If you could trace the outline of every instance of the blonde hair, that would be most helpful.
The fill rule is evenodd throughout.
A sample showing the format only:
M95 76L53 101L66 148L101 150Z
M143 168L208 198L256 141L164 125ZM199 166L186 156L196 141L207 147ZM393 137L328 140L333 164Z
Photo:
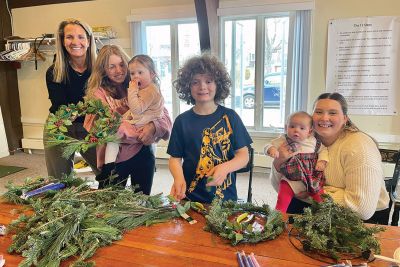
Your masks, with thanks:
M77 19L72 18L63 20L59 25L56 34L56 55L54 64L53 75L53 81L57 83L64 82L68 80L68 72L69 64L68 62L70 57L67 51L64 46L64 30L67 25L78 25L82 27L85 31L87 37L89 41L89 46L86 53L86 64L87 70L91 71L94 64L96 60L96 46L94 37L92 31L91 27L86 23Z
M112 83L108 77L106 72L109 62L109 58L113 55L119 56L122 60L127 70L127 68L129 59L127 54L125 53L123 49L116 45L104 45L99 52L90 77L88 81L87 89L86 94L86 99L93 98L96 90L101 87L109 93L111 97L115 98L119 98L118 94L117 89ZM127 74L123 85L125 89L128 87L129 79L129 75Z

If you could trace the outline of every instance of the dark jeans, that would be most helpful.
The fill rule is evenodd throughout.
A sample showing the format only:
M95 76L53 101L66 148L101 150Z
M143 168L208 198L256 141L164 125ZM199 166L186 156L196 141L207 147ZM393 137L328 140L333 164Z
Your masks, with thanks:
M139 153L127 160L116 164L116 171L118 176L112 182L112 184L120 186L125 187L129 176L131 177L131 182L132 186L136 184L135 192L142 192L147 195L150 195L155 169L155 156L153 150L151 146L143 146ZM111 184L108 180L99 182L99 189L103 188Z
M384 225L388 225L389 215L390 211L390 207L388 208L380 211L376 211L370 219L363 221L366 223L379 224ZM287 210L287 213L296 214L302 214L305 207L308 207L312 206L308 203L299 200L295 198L293 198Z
M287 213L292 214L302 214L304 208L312 206L310 204L303 201L299 200L296 198L292 198L292 199L287 210Z
M377 224L384 225L388 225L389 220L390 208L387 208L387 209L379 211L376 211L370 219L366 220L363 221L366 223Z
M69 175L73 170L74 159L74 155L72 155L68 158L63 158L63 150L62 146L47 147L46 144L48 138L47 136L46 129L44 129L43 139L44 143L44 148L46 165L49 177L50 176L60 179L65 175ZM73 122L73 124L68 127L68 135L76 139L81 140L89 133L83 128L83 123L77 122ZM95 147L93 147L84 152L79 153L89 165L92 169L95 174L98 174L99 172L97 168L96 157L96 151Z

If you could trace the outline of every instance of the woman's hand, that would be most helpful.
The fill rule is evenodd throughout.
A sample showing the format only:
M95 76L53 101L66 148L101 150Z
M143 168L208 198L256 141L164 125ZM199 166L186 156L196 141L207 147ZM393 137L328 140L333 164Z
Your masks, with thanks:
M285 162L290 158L295 155L298 154L296 147L294 144L290 145L286 143L284 143L278 147L279 156L273 161L273 163L277 171L278 170L279 171L281 164Z
M175 177L170 193L175 199L179 201L186 197L186 193L185 195L186 189L186 182L184 179L176 178Z
M125 114L129 109L127 104L127 100L125 98L120 100L121 99L115 99L110 96L106 96L106 100L112 112L116 112L120 114Z
M208 186L217 186L222 185L222 184L227 177L227 176L229 172L228 172L226 167L224 167L224 164L220 164L211 169L206 175L207 177L211 177L214 179L205 185Z
M143 126L139 135L138 140L142 142L144 145L148 145L152 144L154 137L156 129L154 124L153 122L149 122L149 123Z
M315 169L318 171L324 171L326 167L327 163L325 160L321 160L317 161L317 163Z

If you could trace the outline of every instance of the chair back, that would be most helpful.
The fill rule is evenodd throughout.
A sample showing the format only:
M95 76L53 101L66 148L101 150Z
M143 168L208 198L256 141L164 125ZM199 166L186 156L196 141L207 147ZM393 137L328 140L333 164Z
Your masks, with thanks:
M399 180L400 170L400 151L388 149L379 149L382 158L382 162L386 163L390 163L395 165L393 175L390 177L385 177L385 184L388 191L388 192L392 192L395 188L396 187Z
M393 175L389 177L385 177L385 185L390 197L388 221L389 221L390 212L393 205L393 211L391 215L390 221L392 226L397 226L398 224L400 213L400 198L397 194L396 189L399 181L400 171L400 149L399 151L387 149L379 149L382 158L382 162L387 163L394 164L394 168Z
M249 172L249 178L248 189L247 202L252 202L252 181L253 177L254 159L254 149L250 146L248 146L249 160L246 166L236 171L235 173L242 173Z

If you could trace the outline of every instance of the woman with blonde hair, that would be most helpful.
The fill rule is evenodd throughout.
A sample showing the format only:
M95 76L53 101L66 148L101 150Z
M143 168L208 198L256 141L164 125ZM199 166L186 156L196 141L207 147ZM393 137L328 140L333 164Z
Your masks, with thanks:
M125 186L129 175L131 178L131 184L136 185L135 192L141 191L145 194L150 194L155 168L155 158L151 144L160 139L168 140L171 131L172 123L166 108L164 107L162 116L151 121L143 126L139 135L132 139L129 135L122 134L119 146L119 152L115 164L115 173L118 176L112 180L108 179L99 179L98 175L99 189L109 185L116 185ZM86 99L99 99L114 112L116 112L122 115L135 108L127 99L128 95L129 78L128 69L128 58L124 51L119 47L115 45L105 45L100 51L95 65L88 83ZM101 146L97 148L97 167L102 168L104 164L105 157L104 153L105 149ZM92 126L96 115L87 115L85 119L84 127L89 131ZM129 131L129 127L136 131L133 124L126 123L120 125L120 131L123 126L123 132ZM141 142L144 146L138 146L137 142Z
M85 98L87 99L94 98L97 92L100 87L106 91L112 98L117 98L119 90L124 91L128 88L129 82L129 77L127 72L127 68L129 59L128 55L119 46L113 45L105 45L100 51L97 59L96 64L94 64L92 73L89 79ZM121 60L118 61L118 65L113 63L114 62L109 62L110 57L117 57Z
M46 82L51 105L49 109L50 113L55 113L61 105L75 104L83 100L87 81L89 78L96 59L96 46L91 27L86 23L77 19L65 19L59 23L56 35L56 55L54 63L48 69L46 73ZM64 175L69 175L73 169L73 156L67 159L62 156L63 152L61 146L51 147L47 146L47 134L45 129L44 136L45 157L48 175L59 179ZM88 134L83 127L84 117L78 117L68 129L68 135L77 139L82 139ZM82 154L82 157L88 162L92 169L97 174L95 149L90 149Z

